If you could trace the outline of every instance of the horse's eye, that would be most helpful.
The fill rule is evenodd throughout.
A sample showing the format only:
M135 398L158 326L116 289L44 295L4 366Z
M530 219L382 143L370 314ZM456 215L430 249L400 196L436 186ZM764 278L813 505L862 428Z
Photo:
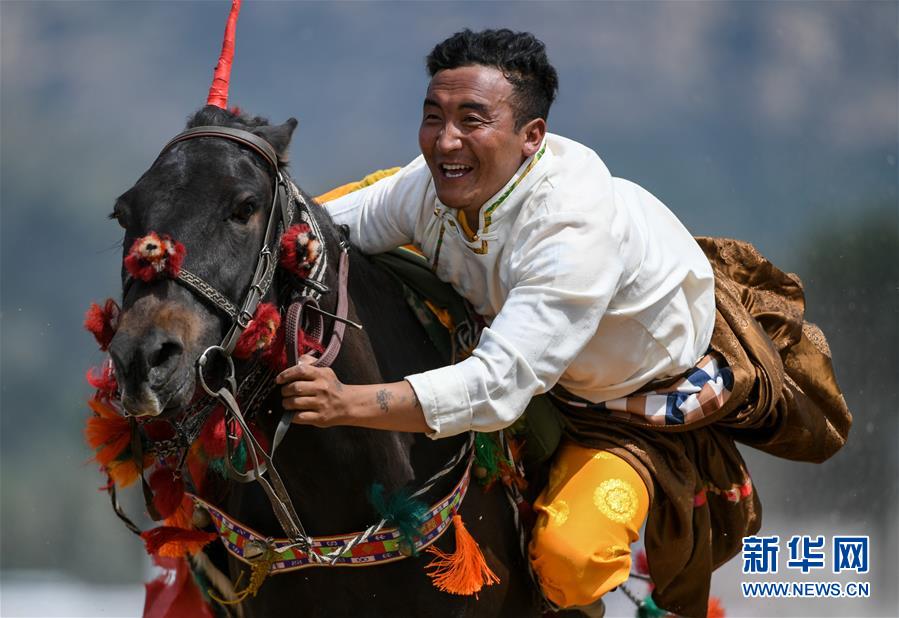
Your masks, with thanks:
M231 216L232 219L241 223L246 223L256 210L256 206L254 202L248 199L237 206Z

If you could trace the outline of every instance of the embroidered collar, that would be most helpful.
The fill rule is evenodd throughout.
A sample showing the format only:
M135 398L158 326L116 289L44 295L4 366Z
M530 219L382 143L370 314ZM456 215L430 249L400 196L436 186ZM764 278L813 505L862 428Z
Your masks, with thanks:
M531 157L530 161L523 163L521 168L489 206L482 208L482 213L483 219L481 227L481 234L487 233L492 222L493 215L497 208L507 200L507 199L521 183L524 178L528 175L544 155L547 149L547 141L545 137L541 148Z
M509 197L535 167L547 151L547 141L545 137L541 148L530 159L525 161L513 177L492 199L487 206L481 208L479 215L480 231L472 231L459 211L454 211L452 216L447 217L443 214L449 209L438 201L438 206L435 210L435 216L443 219L445 223L441 227L431 268L436 270L438 264L447 222L457 229L464 242L472 252L483 255L488 253L488 241L495 239L495 235L490 233L490 227L493 222L495 212Z

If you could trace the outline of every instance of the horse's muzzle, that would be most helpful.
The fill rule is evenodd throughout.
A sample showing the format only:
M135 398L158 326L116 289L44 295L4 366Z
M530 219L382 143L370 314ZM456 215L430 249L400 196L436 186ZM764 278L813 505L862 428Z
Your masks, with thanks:
M158 329L151 329L140 337L121 331L114 337L109 349L122 393L122 404L126 413L135 416L159 416L165 409L185 404L193 387L193 366L185 360L183 342L176 336Z

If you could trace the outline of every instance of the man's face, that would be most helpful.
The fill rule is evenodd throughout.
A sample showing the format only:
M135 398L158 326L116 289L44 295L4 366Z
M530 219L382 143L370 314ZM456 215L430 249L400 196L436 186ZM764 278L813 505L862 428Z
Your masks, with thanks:
M473 223L481 206L507 183L521 165L540 145L533 146L534 136L528 134L533 120L516 132L513 102L513 86L497 68L483 66L468 66L440 71L431 79L423 106L423 116L419 132L419 145L433 177L438 198L448 207L463 210Z

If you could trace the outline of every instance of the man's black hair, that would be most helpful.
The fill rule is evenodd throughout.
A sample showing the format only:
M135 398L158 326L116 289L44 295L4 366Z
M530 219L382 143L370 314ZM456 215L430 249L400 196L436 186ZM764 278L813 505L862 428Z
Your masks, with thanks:
M486 30L476 33L466 29L457 33L435 46L426 59L427 69L431 77L441 70L477 65L499 68L512 85L515 95L515 130L535 118L547 119L550 107L558 89L558 75L547 57L544 44L532 34L525 32L514 32L508 29Z

